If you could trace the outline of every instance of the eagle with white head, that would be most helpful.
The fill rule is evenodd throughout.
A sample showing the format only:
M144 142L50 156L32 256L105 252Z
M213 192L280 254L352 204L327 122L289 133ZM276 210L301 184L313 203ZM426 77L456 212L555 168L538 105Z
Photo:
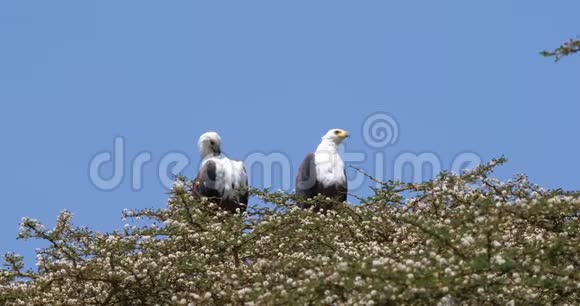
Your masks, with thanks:
M344 202L347 198L347 181L344 163L338 152L338 145L345 139L349 137L349 133L340 129L330 129L322 138L321 142L314 153L310 153L306 156L301 165L296 180L296 194L305 198L312 198L315 196L320 195ZM307 205L300 204L302 208L309 208ZM317 212L321 207L314 207Z
M205 197L216 204L223 210L235 213L237 209L241 212L246 211L248 199L248 179L246 171L242 162L230 159L221 154L221 137L215 132L207 132L200 136L198 143L198 147L201 158L201 166L198 174L194 181L192 192L194 196L198 198Z

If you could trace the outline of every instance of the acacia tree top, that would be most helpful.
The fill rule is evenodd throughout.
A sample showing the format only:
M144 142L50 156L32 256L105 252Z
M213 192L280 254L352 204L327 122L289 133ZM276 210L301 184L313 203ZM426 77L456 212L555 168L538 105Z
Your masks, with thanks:
M574 193L545 190L529 182L526 176L518 176L506 183L488 177L493 168L505 160L500 159L461 175L443 173L435 180L420 184L381 182L374 195L355 205L339 203L321 197L310 200L323 207L333 203L336 210L316 212L295 208L293 195L252 190L253 194L268 203L234 215L217 210L210 202L194 200L190 195L191 183L184 178L178 178L165 209L124 210L127 226L107 234L72 225L72 214L63 210L54 229L45 229L38 220L26 218L22 221L20 239L44 239L50 245L37 253L37 270L24 270L21 256L10 254L5 255L5 268L0 271L0 305L165 305L230 304L266 305L279 304L375 304L388 305L453 303L480 304L577 304L580 298L580 196Z

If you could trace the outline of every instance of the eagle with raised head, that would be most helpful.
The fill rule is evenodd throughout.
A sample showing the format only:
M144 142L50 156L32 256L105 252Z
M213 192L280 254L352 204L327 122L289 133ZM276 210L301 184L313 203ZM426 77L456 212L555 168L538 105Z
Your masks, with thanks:
M301 165L296 180L296 195L306 198L313 198L314 196L321 195L340 201L346 201L347 197L347 181L344 163L338 152L338 146L345 138L349 137L349 133L340 129L330 129L322 138L321 142L314 153L310 153L306 156ZM299 204L303 208L310 208L309 205ZM320 210L320 207L314 207L315 211Z

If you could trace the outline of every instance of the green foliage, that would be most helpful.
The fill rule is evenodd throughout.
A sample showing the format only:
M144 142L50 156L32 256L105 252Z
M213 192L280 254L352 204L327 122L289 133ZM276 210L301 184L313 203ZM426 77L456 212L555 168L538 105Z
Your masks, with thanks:
M558 61L564 57L575 53L580 52L580 40L578 40L570 39L570 40L564 43L559 47L553 51L549 51L545 50L539 53L543 56L546 57L554 57L556 62L557 61Z
M296 208L293 195L252 190L253 194L269 204L250 207L246 213L233 215L217 210L213 204L190 197L191 182L178 177L166 209L124 210L128 223L123 230L105 234L72 225L70 212L62 212L54 229L47 230L35 219L23 219L20 238L46 240L51 245L37 252L37 271L23 271L22 257L10 254L5 257L6 266L0 273L0 305L160 305L237 304L260 305L287 304L426 305L447 304L578 304L580 300L580 195L560 191L548 191L529 183L524 175L504 183L488 177L493 168L505 160L500 159L461 175L445 173L433 181L420 184L405 184L398 182L380 182L375 194L358 205L339 203L320 197L309 200L334 209L317 213Z

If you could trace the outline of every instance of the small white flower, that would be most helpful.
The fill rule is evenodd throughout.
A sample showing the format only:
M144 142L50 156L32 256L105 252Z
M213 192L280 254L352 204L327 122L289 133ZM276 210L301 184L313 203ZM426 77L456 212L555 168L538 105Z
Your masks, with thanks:
M501 255L497 255L493 257L493 261L499 265L502 265L507 262L505 260Z

